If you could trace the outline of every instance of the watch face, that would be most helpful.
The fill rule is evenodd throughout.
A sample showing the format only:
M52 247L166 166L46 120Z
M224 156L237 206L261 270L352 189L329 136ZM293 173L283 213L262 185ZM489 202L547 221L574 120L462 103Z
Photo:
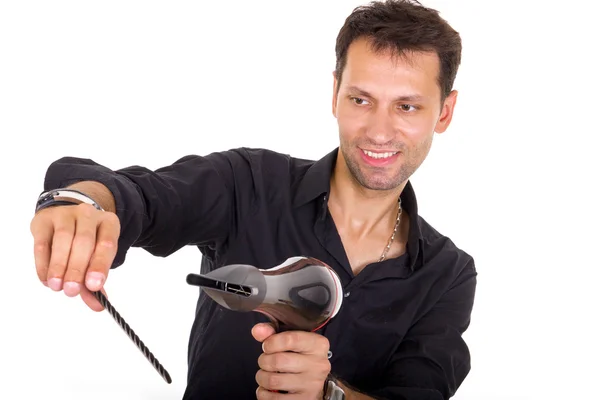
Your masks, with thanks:
M327 391L325 396L325 400L345 400L345 394L342 388L339 387L334 381L330 379L328 382L327 387Z

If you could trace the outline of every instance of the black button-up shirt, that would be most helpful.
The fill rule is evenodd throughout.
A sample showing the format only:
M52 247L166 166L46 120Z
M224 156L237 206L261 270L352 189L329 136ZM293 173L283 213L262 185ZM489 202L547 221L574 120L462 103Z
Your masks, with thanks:
M315 162L261 149L240 148L201 156L187 156L170 165L153 171L138 165L113 171L88 159L66 157L50 164L44 184L45 190L63 187L80 180L94 180L105 184L113 193L122 228L118 251L113 267L123 264L128 248L140 247L157 256L167 256L187 245L197 246L203 255L200 270L204 273L227 264L244 263L263 268L273 267L290 257L302 255L320 259L337 270L344 288L344 299L339 313L320 331L330 342L332 373L356 389L379 398L417 400L450 398L470 371L470 355L462 335L469 325L476 284L476 273L473 258L435 230L418 213L416 199L410 181L401 195L403 208L410 218L407 251L399 257L373 263L354 276L327 205L330 177L337 155L337 149ZM251 337L251 326L267 319L259 313L227 311L200 291L196 318L189 338L188 383L183 399L255 399L257 362L262 346Z

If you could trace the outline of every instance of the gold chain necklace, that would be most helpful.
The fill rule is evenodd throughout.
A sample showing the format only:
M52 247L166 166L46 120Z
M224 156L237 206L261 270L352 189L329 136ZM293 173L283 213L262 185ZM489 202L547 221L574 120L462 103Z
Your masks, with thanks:
M387 255L390 249L393 242L399 226L401 214L402 214L401 200L399 197L398 202L398 211L394 229L388 243L383 252L379 260L379 262L383 261Z

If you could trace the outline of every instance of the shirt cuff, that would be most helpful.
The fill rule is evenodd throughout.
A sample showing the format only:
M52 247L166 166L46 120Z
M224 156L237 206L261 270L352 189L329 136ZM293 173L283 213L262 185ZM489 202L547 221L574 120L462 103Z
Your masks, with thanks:
M63 188L80 181L96 181L105 185L115 198L116 214L119 219L121 230L118 242L117 253L110 268L116 268L124 263L127 251L132 247L142 231L145 209L141 194L137 190L135 183L117 171L112 170L89 159L69 157L64 157L50 164L44 180L44 190Z

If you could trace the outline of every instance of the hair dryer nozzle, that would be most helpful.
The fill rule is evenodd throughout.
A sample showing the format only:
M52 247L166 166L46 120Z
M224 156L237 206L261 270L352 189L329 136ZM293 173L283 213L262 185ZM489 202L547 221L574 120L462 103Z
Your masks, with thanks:
M251 311L260 305L263 300L265 291L265 282L264 277L256 267L250 265L236 264L232 264L217 269L207 274L188 274L186 280L188 284L201 287L205 293L222 306L228 309L236 311Z
M246 285L225 282L213 279L203 275L195 274L188 274L186 281L188 284L204 288L218 290L226 293L238 295L244 297L249 297L256 291L253 287Z

